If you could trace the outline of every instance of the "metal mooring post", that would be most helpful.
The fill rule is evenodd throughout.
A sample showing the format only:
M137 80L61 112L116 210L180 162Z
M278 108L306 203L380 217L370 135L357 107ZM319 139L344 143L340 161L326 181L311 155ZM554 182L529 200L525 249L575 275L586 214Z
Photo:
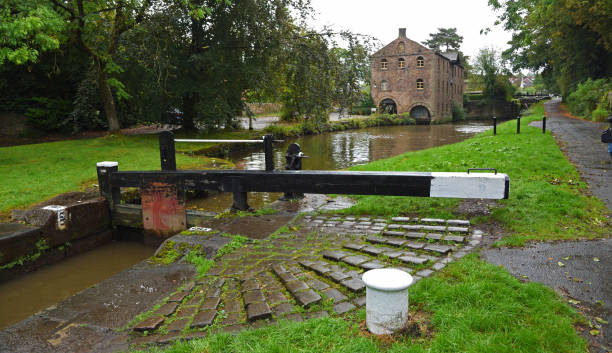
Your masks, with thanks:
M273 135L269 134L263 137L264 150L265 156L265 170L268 171L273 171L275 166L274 165L274 157L272 144L273 140Z
M288 148L285 155L286 161L285 170L295 170L297 171L302 170L302 159L304 156L298 143L292 143ZM279 199L284 200L290 200L301 199L304 197L304 193L289 192L285 192L283 196Z
M518 116L517 119L517 134L520 134L520 116Z
M160 156L161 164L161 170L176 170L175 143L173 133L169 131L162 131L159 135Z
M111 179L111 173L118 171L118 162L110 161L106 161L102 162L97 162L97 172L99 189L101 196L105 197L109 203L109 207L112 211L115 207L114 205L119 203L120 199L120 189L112 186Z
M542 133L545 134L546 132L546 118L547 120L546 116L543 116L542 123L543 123L542 126Z
M495 116L492 117L493 121L493 134L495 137L496 133L496 130L497 120Z

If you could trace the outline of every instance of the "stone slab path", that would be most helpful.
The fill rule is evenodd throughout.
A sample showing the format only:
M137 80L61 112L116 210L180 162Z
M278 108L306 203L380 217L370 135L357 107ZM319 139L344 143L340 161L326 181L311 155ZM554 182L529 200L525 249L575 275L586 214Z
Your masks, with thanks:
M412 274L415 280L430 276L455 259L462 257L479 245L482 231L471 231L468 221L454 220L397 218L385 219L365 216L305 215L298 218L280 231L264 239L254 240L245 246L216 260L214 265L203 278L189 281L172 294L160 301L158 310L149 312L146 318L129 328L129 345L162 344L180 338L185 339L198 338L217 331L233 332L252 327L258 327L283 319L298 320L330 315L342 315L365 305L365 287L360 276L369 269L395 267Z

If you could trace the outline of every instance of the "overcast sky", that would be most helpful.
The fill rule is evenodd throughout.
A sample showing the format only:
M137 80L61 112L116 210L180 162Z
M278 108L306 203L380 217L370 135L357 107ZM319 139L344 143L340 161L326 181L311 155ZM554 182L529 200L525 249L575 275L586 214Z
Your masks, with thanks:
M497 15L487 4L487 0L332 0L311 0L312 5L316 12L313 19L308 23L317 29L329 24L336 29L344 29L355 33L371 35L378 39L385 45L398 37L398 28L406 28L407 37L420 43L428 39L430 33L436 32L439 27L456 27L458 34L464 37L461 49L467 55L474 58L480 48L492 46L502 50L508 47L507 43L512 36L504 31L500 26L493 26ZM480 30L486 27L490 27L492 31L487 35L480 35Z

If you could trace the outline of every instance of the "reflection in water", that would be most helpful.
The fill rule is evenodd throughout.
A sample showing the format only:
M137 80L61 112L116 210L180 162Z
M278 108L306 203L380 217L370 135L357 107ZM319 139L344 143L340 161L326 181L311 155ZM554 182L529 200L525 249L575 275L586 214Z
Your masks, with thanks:
M0 328L6 327L23 319L103 280L153 255L155 248L146 246L142 243L130 242L113 242L82 254L71 257L60 262L43 268L11 281L0 284L0 312Z
M277 169L284 169L285 158L284 154L290 143L298 143L307 158L303 160L302 167L307 170L332 170L343 169L377 160L391 157L405 152L420 150L462 141L480 132L490 129L490 122L478 121L469 123L455 124L380 127L358 130L353 130L317 135L305 136L274 145L275 151L275 165ZM198 208L212 212L220 212L230 207L232 202L232 194L223 193L210 198L196 200L188 202L188 208ZM265 166L265 159L263 151L236 154L230 157L238 169L263 170ZM255 193L249 193L249 205L254 208L259 208L265 203L271 202L277 199L279 194Z

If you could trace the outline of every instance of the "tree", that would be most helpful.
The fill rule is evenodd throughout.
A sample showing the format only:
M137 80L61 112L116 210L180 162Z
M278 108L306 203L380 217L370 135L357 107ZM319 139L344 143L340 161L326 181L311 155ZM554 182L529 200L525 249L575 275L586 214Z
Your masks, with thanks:
M440 46L446 46L445 51L449 51L450 49L458 51L460 47L463 40L463 37L457 34L457 28L438 28L438 33L429 33L430 39L421 43L433 50L440 51Z
M512 98L512 89L501 58L498 52L493 48L482 48L474 60L473 67L473 73L480 76L483 82L484 88L483 93L485 98L490 99L501 99L508 100Z
M509 48L502 55L511 62L515 70L525 68L541 73L549 88L560 91L564 96L576 89L578 82L585 82L589 77L593 79L612 76L612 20L612 3L608 0L551 0L547 1L525 0L489 0L489 5L501 12L496 24L503 24L503 28L513 33Z

